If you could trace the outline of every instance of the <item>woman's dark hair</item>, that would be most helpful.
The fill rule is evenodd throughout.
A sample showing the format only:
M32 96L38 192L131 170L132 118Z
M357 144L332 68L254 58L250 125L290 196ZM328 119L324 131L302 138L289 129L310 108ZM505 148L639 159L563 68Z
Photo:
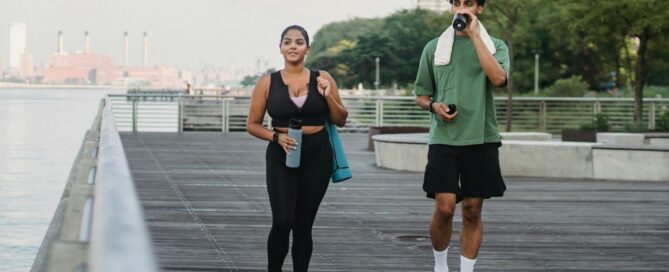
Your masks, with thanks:
M487 0L476 0L477 4L480 6L484 6L486 1ZM453 1L455 0L449 0L450 3L453 4Z
M298 25L293 25L288 27L282 32L281 36L281 40L282 42L284 38L288 31L292 30L296 30L300 31L304 38L308 48L310 43L308 32L307 34L307 32L304 28Z

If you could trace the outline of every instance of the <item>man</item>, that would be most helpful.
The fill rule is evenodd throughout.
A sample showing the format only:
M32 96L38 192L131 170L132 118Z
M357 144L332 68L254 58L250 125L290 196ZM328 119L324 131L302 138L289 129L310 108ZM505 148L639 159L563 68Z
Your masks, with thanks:
M508 47L500 40L491 38L477 18L484 11L485 0L450 0L453 13L468 17L467 27L461 31L455 31L451 26L438 38L431 41L426 45L422 54L416 81L416 102L422 109L431 111L431 122L428 157L423 187L428 197L435 199L435 209L430 226L430 231L435 259L435 272L448 271L447 254L452 231L452 222L456 203L462 201L461 262L461 272L473 271L482 238L481 212L484 199L502 196L506 188L500 172L498 153L501 140L497 124L493 98L493 89L506 84L509 67ZM456 105L455 111L450 112L449 104Z

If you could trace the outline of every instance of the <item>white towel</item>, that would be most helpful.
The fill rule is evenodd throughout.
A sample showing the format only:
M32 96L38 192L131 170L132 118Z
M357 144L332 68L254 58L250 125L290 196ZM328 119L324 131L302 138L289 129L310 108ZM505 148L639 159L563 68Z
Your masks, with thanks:
M435 65L440 66L446 65L450 63L452 52L455 34L454 28L451 25L447 30L443 32L438 41L434 59ZM492 40L487 31L481 22L478 22L480 35L485 45L493 56L496 52L495 46Z

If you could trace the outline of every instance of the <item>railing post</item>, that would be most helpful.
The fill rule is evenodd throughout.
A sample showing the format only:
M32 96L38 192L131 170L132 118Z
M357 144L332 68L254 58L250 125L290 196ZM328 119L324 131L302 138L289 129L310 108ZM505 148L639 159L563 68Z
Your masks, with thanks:
M376 100L375 109L375 126L380 126L381 124L381 119L382 103L380 99L378 100Z
M594 107L594 114L602 113L601 112L601 103L598 99L596 102L595 100Z
M177 116L178 131L179 133L183 132L183 101L182 97L179 97L177 102L178 106L178 118Z
M380 100L380 107L381 105L380 110L381 108L380 113L380 125L383 126L384 126L384 100Z
M539 106L540 115L539 126L539 130L543 132L547 131L546 130L547 108L547 104L545 100L541 100Z
M656 105L654 101L651 101L649 107L649 114L648 129L650 130L654 130L656 126Z
M229 100L225 99L224 98L222 105L223 106L222 113L222 132L226 133L229 132Z
M132 130L133 132L137 132L137 123L138 117L137 119L138 111L138 101L137 97L134 97L132 101Z
M383 126L384 121L383 119L384 115L383 110L384 112L383 106L384 108L384 102L382 99L378 99L376 102L376 126Z

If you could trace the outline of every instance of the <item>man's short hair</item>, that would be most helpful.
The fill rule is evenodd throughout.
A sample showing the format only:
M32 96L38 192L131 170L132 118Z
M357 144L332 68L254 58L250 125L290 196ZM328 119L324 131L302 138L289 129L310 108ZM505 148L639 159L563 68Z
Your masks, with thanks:
M487 0L476 0L477 4L480 6L484 6L486 1ZM453 1L455 0L449 0L450 3L453 4ZM466 1L464 0L459 0L462 1Z

